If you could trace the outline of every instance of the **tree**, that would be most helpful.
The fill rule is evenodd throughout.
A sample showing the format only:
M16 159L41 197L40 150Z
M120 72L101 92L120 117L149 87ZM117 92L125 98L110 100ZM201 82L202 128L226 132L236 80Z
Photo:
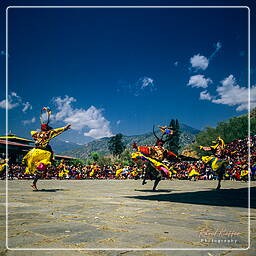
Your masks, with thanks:
M168 140L167 149L172 152L176 154L180 153L179 152L180 146L180 136L181 134L179 122L176 118L176 120L172 119L169 126L173 129L173 133L172 135L168 135Z
M127 149L126 149L121 153L120 158L122 162L122 164L126 165L130 165L130 166L134 164L134 162L131 158L131 152Z
M116 134L115 136L111 137L111 138L108 143L108 147L109 151L114 155L112 156L120 156L121 153L125 150L125 146L123 141L122 138L123 140L123 135L121 134Z
M98 152L91 152L89 157L95 162L97 162L98 161L100 156Z
M199 149L198 146L202 145L203 146L210 146L214 144L213 141L219 136L223 139L225 143L229 143L237 139L243 139L247 137L248 135L248 115L242 115L240 116L231 118L224 122L219 122L215 128L211 127L206 127L203 131L196 135L196 142L192 145L193 149L199 153L199 155L203 155L210 154L209 152L204 152ZM256 119L253 110L250 116L251 132L252 135L256 134Z

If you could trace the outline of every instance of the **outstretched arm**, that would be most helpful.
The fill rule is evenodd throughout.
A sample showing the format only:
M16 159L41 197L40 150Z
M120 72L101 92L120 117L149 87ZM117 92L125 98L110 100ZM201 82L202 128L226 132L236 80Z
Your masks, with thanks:
M69 124L64 127L51 130L50 136L50 140L51 139L59 135L65 131L69 129L70 129L71 125Z

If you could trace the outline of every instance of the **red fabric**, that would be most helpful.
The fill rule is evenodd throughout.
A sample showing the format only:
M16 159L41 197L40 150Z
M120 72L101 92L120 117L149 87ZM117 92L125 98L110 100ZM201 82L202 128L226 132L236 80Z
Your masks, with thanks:
M47 131L48 129L48 125L46 124L41 124L41 130L43 131Z
M168 151L168 155L172 156L177 157L177 155L170 151Z
M138 147L138 151L144 154L149 155L150 155L150 148L148 147Z

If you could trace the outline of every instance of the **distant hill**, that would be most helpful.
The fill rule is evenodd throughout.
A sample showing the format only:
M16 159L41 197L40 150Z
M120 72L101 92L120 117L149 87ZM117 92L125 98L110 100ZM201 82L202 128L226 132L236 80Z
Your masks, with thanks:
M62 153L66 155L81 159L87 159L91 152L97 152L101 154L106 155L110 153L108 149L108 141L111 139L107 137L105 138L100 138L102 139L95 140L77 148L63 152ZM144 134L139 135L127 136L124 135L123 140L127 147L131 146L135 141L138 145L150 146L154 145L156 140L152 132L149 132ZM182 131L180 139L180 143L181 149L185 147L187 145L192 143L195 139L195 135L199 133L200 131L189 126L182 124L181 125L181 131ZM157 134L160 137L161 132L157 130Z
M73 149L81 147L81 145L74 143L66 141L64 141L60 140L56 138L52 140L51 140L50 144L53 150L56 154L60 154L65 151L73 150Z

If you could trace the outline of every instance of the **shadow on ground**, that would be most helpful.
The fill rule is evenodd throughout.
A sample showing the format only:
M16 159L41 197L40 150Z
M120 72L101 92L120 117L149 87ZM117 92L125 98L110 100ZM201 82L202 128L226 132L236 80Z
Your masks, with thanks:
M152 192L156 193L157 192L164 192L169 193L173 191L177 191L178 190L173 190L161 189L154 191L151 189L152 190L148 189L143 189L145 190L141 189L135 189L135 191L144 192Z
M65 189L40 189L38 190L33 190L33 192L52 192L65 191L69 191Z
M212 190L206 191L186 192L182 193L164 194L145 195L139 196L130 196L126 198L131 198L143 200L147 200L166 201L180 203L196 204L203 205L223 206L236 207L241 207L248 208L248 188L242 188L238 189L230 189ZM250 208L256 208L256 202L254 196L256 191L256 187L251 187L251 203ZM160 191L155 191L158 192Z

